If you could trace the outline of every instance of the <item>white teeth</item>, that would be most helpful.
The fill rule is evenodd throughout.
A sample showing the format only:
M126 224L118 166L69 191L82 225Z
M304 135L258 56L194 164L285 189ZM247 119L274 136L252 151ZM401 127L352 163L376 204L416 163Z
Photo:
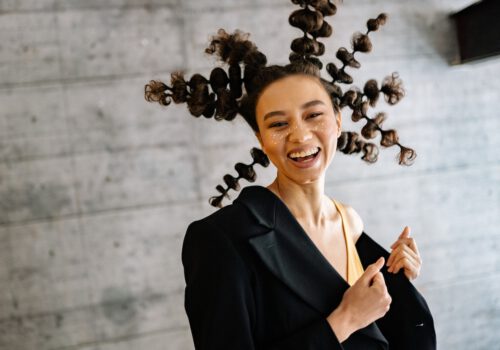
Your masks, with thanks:
M304 157L315 153L320 149L317 147L314 148L304 152L295 152L288 155L292 158Z

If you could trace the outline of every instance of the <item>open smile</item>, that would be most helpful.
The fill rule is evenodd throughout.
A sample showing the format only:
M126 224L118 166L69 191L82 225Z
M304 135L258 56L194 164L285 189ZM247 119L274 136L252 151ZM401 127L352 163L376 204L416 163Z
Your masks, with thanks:
M294 165L301 168L306 168L312 166L316 161L319 157L320 151L321 153L321 148L318 147L318 148L315 153L301 157L292 157L289 155L286 157L290 160L291 160Z

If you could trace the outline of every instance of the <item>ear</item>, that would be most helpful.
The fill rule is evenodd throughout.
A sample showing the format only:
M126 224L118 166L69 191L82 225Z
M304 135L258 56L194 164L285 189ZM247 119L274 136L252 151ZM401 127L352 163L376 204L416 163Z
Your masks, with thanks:
M342 116L340 111L336 113L336 120L338 131L338 136L339 138L341 133L342 127Z

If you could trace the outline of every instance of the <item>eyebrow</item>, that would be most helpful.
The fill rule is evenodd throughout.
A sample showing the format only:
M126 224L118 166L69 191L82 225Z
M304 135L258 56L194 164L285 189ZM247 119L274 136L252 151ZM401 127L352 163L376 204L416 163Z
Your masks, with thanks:
M302 109L306 109L306 108L321 104L321 105L325 105L325 103L323 101L319 100L313 100L303 104L300 108ZM279 111L274 111L267 113L264 117L264 121L269 118L274 117L272 116L284 115L285 113L284 111L278 110Z

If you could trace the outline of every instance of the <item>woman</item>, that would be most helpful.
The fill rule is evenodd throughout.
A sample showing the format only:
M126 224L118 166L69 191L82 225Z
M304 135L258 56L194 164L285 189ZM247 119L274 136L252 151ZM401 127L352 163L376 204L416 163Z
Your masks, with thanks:
M253 149L254 164L237 163L236 167L239 177L225 176L226 189L218 185L221 196L212 198L210 203L219 206L228 189L239 189L238 178L255 179L252 164L267 165L270 160L277 169L277 178L269 186L247 186L232 203L189 225L183 242L182 255L186 283L185 306L196 349L436 349L433 318L424 299L410 281L418 276L422 262L416 245L407 227L393 245L390 254L364 232L362 220L354 209L326 196L324 192L325 173L337 150L347 153L363 152L365 162L376 162L377 146L357 138L354 132L341 132L341 107L347 105L353 109L353 117L366 118L366 103L374 106L380 90L389 101L398 101L402 95L397 75L390 77L379 90L373 82L361 92L341 94L334 82L348 80L343 69L354 60L353 53L367 47L369 42L366 35L353 40L353 52L343 56L344 67L327 69L335 81L328 82L320 77L321 66L316 57L323 52L315 37L329 35L322 18L333 13L334 5L327 1L310 1L291 15L290 24L296 24L307 33L316 32L313 38L303 37L301 45L292 43L291 64L284 66L266 66L265 56L240 32L229 34L222 30L212 40L207 52L214 53L230 66L228 76L219 68L214 69L209 80L197 74L187 83L181 74L172 75L172 88L154 80L146 86L146 98L167 105L171 102L187 102L192 114L230 120L239 112L254 131L263 151ZM363 136L369 137L377 130L382 133L382 145L400 145L400 164L406 164L415 158L414 151L399 144L395 130L382 131L380 118L367 123ZM368 21L368 31L376 30L385 20L385 15ZM322 24L308 25L300 16L316 19ZM245 69L242 79L239 69L241 63ZM242 83L246 89L244 95L239 87ZM209 85L215 93L209 94Z

